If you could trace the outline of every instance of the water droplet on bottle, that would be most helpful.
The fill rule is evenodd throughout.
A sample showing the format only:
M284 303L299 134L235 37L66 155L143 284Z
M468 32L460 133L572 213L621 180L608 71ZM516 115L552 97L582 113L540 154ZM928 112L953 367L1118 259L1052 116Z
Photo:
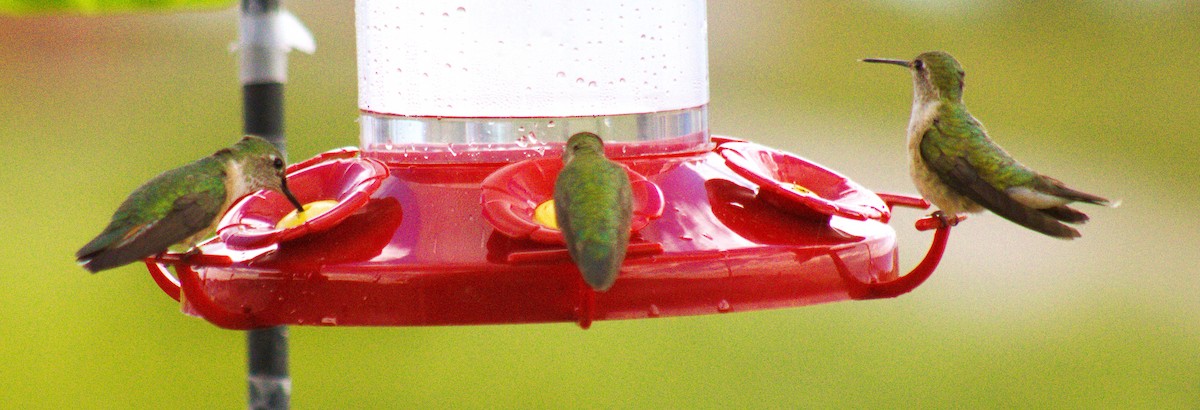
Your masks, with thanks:
M547 127L550 128L554 128L555 126L555 122L552 120L548 122Z
M449 13L447 12L445 12L441 14L443 15L441 16L445 17L449 17Z
M561 72L557 72L556 77L561 78L565 77L565 73L560 71Z
M576 81L577 84L582 84L584 83L584 79L580 77L581 78L577 78Z
M718 303L717 308L719 312L724 313L728 312L731 310L731 306L729 302L728 301L723 299Z
M518 147L524 148L530 146L530 140L533 136L533 132L528 134L524 134L517 138L515 142ZM522 132L524 131L523 126L520 131Z
M595 87L597 86L597 82L595 81L590 81L588 84L589 87Z
M657 317L661 315L660 309L657 305L653 304L651 304L649 308L649 312L648 313L650 317Z
M329 326L337 325L337 319L334 317L326 317L321 319L321 324L324 325L331 325Z
M466 11L465 7L460 6L455 10L459 12L464 12Z

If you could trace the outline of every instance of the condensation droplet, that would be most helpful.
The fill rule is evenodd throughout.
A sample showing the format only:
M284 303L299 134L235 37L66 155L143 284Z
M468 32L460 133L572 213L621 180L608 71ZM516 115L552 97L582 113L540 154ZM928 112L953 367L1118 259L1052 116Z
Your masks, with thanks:
M728 301L723 299L718 303L717 307L718 311L723 313L727 312L731 310L731 305Z
M460 6L455 10L459 12L464 12L466 11L465 7Z
M523 135L516 139L515 144L519 147L524 148L528 146L529 145L529 141L526 135Z
M595 81L590 81L588 84L589 87L595 87L597 86L597 82Z
M584 79L580 77L581 78L577 78L576 81L577 84L582 84L584 83Z

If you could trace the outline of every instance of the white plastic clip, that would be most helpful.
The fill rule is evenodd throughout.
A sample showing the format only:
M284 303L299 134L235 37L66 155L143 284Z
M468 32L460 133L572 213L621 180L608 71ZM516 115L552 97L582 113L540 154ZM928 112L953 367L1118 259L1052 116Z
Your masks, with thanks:
M283 8L262 14L242 14L240 21L239 40L236 49L241 52L241 60L240 79L243 84L270 83L285 83L287 78L287 53L293 49L312 54L316 48L315 41L311 33L296 16Z

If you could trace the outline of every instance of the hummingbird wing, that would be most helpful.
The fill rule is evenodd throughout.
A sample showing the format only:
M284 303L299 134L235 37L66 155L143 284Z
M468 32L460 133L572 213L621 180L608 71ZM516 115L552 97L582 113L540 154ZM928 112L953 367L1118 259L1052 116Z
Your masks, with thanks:
M556 180L554 194L557 221L567 243L568 252L590 286L599 291L607 290L615 281L625 257L628 245L632 211L632 193L628 176L623 168L603 157L576 157L562 169Z
M945 141L945 136L935 134L941 133L936 125L928 129L922 139L920 146L921 155L927 165L941 180L957 192L1004 218L1025 227L1050 236L1068 239L1081 236L1078 231L1056 220L1044 212L1027 206L1017 201L1005 192L989 183L978 171L977 167L969 162L968 157L951 155L945 152L942 147L930 141Z
M77 256L83 267L94 273L103 270L125 265L165 251L173 244L179 243L208 228L221 210L224 195L216 196L203 193L192 193L180 197L176 200L168 213L161 219L134 226L109 245L93 250L86 245ZM97 240L105 237L101 235Z
M165 251L172 245L183 241L208 228L221 212L227 195L222 177L222 169L216 164L201 160L186 166L167 171L139 187L120 205L105 230L76 253L77 260L89 271L94 272L119 266Z

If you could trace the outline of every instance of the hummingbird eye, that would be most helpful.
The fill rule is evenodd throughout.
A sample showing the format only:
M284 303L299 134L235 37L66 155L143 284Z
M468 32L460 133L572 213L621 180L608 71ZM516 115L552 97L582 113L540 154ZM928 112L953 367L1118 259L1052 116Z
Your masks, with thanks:
M284 165L284 161L280 158L276 157L273 157L273 161L272 164L275 169L283 169Z
M923 61L918 59L913 62L913 68L919 71L923 70L924 69L924 65Z

